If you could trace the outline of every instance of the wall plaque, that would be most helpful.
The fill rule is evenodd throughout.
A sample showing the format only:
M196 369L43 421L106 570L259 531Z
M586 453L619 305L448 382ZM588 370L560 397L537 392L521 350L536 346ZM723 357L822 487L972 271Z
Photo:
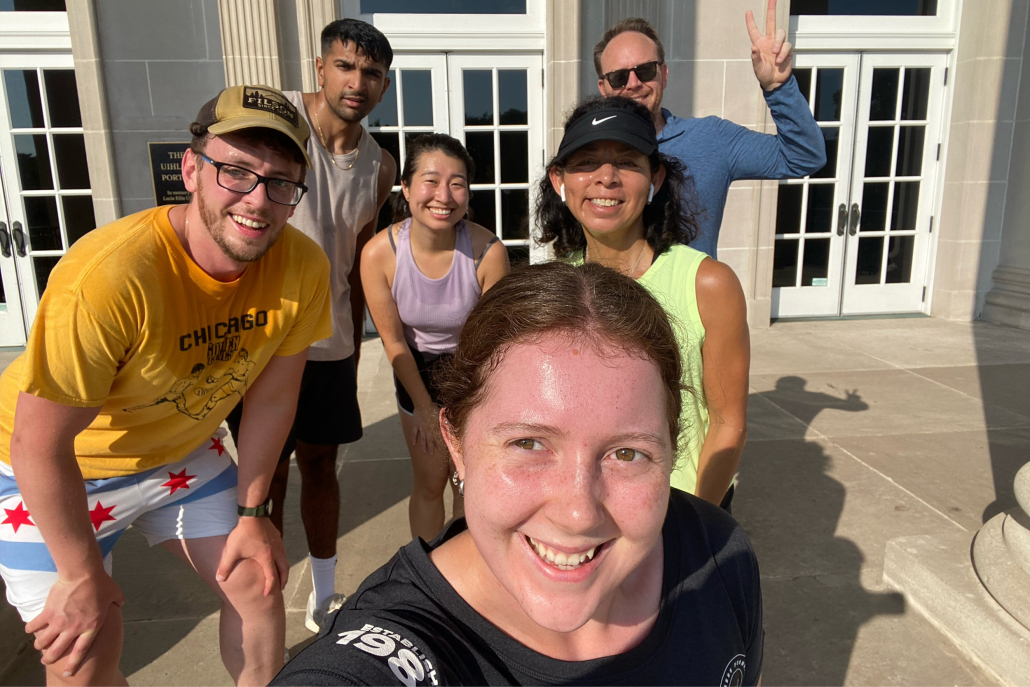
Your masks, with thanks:
M182 204L188 203L190 196L184 185L181 174L181 163L184 152L189 148L189 142L148 142L154 192L157 205Z

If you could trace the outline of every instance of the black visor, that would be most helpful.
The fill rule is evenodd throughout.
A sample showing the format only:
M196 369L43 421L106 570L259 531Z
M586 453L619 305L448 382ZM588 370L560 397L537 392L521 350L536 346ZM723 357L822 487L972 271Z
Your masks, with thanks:
M592 142L608 140L622 142L649 157L658 149L657 137L652 119L643 117L633 111L617 108L604 108L588 113L566 130L558 151L557 159L562 162L573 152Z

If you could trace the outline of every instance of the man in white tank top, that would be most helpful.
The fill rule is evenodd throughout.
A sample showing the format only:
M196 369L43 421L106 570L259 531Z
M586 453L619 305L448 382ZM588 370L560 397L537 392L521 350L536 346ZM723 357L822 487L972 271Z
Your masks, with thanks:
M390 83L388 75L393 53L387 38L370 24L347 18L326 25L321 36L321 56L315 59L320 90L314 93L284 92L308 122L312 133L306 148L313 164L306 180L309 190L289 222L324 248L331 265L333 336L310 348L294 425L269 491L277 507L285 496L290 454L295 450L302 481L301 512L307 538L314 590L308 600L305 625L316 633L326 615L345 600L335 590L336 545L340 504L335 465L339 445L359 440L363 432L356 394L356 367L359 354L365 305L357 258L364 243L373 235L379 210L388 197L397 175L397 163L389 152L382 149L360 123L378 105ZM282 513L279 509L277 524L282 530ZM229 427L236 433L232 415Z

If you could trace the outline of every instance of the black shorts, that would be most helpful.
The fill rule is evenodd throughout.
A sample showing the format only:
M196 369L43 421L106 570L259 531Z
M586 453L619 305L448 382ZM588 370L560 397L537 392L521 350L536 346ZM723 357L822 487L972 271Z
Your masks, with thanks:
M446 365L453 358L453 354L441 354L425 353L408 346L414 358L421 378L433 402L439 404L439 389L436 384L437 372L441 366ZM400 408L409 415L414 414L414 402L395 373L394 380L396 396Z
M303 373L296 417L280 456L280 462L287 461L295 449L297 440L312 444L336 445L355 442L362 437L362 422L356 394L357 390L355 356L336 361L307 361ZM226 419L234 440L238 443L239 428L245 399L236 406Z

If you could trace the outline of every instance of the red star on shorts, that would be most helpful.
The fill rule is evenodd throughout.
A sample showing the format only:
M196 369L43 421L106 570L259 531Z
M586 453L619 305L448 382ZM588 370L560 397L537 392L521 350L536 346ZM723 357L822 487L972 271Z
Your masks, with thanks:
M20 526L24 525L35 526L30 519L28 511L24 509L24 503L19 503L15 509L4 509L7 516L0 524L10 524L16 534Z
M188 482L196 477L196 475L186 475L186 470L185 468L177 474L168 471L170 480L160 486L170 487L170 494L174 494L179 489L189 489L189 485Z
M212 444L209 448L209 450L217 450L219 456L221 456L226 449L219 438L213 436L212 440Z
M116 506L104 507L98 500L90 514L90 518L96 532L99 530L105 521L113 521L117 520L109 514Z

